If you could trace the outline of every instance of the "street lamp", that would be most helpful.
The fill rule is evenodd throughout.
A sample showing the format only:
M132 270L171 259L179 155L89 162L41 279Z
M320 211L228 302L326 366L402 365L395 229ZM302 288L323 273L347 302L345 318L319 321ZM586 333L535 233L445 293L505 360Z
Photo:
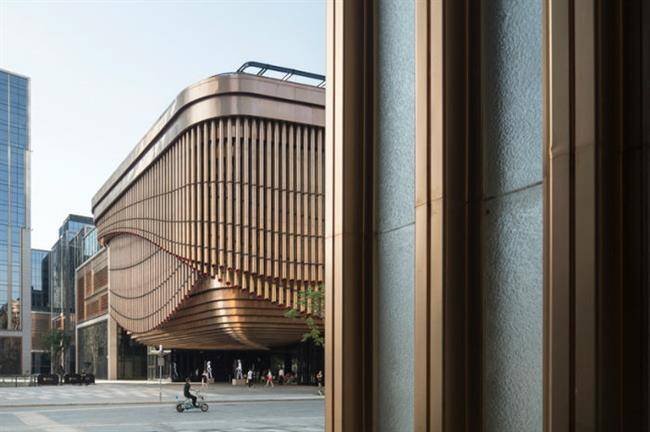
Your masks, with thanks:
M164 365L165 356L171 352L170 350L164 350L161 344L158 349L151 349L151 354L157 355L156 359L159 370L159 402L162 402L162 369Z

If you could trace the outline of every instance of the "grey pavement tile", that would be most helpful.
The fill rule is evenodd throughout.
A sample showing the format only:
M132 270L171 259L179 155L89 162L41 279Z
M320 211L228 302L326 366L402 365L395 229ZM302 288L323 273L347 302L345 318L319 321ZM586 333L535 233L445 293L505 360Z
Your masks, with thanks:
M0 388L0 407L16 406L18 404L56 404L89 403L157 402L159 397L159 389L157 385L141 384L137 385L123 384L99 384L88 386L30 387L10 388ZM244 399L251 400L279 400L295 398L308 399L320 399L315 394L315 387L307 386L277 386L272 389L258 387L251 390L240 387L235 387L225 384L216 384L210 386L202 392L207 400L220 401L224 402ZM163 385L162 392L163 401L175 402L182 392L182 386L174 384Z
M321 399L295 402L264 402L213 404L207 413L194 412L176 413L173 404L137 406L90 406L26 408L14 408L10 411L0 410L0 431L21 432L35 430L49 430L61 432L179 432L185 431L202 432L280 431L291 432L324 432L324 403ZM2 429L5 425L11 427Z

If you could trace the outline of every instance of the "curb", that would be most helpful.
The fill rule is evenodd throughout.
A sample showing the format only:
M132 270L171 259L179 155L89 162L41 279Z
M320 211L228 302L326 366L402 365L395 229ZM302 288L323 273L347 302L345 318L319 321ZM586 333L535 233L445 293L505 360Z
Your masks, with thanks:
M37 408L60 407L85 406L86 407L109 406L131 406L154 405L175 405L178 401L164 401L120 402L100 402L80 403L76 402L64 403L38 404L27 404L5 405L0 405L0 410L19 408ZM278 399L245 399L223 400L207 400L204 402L215 404L242 403L257 403L280 402L312 401L317 400L324 400L324 396L311 396L309 397L297 397Z

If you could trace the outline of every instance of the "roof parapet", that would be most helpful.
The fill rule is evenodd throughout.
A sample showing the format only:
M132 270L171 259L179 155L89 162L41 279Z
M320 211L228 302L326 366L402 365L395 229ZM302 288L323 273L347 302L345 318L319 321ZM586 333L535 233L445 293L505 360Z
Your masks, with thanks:
M277 72L285 74L280 78L275 78L283 81L295 82L292 78L296 76L311 79L317 81L318 83L313 85L319 88L325 88L326 77L323 75L285 67L279 66L253 61L248 61L241 66L237 71L237 73L251 73L246 71L247 69L256 68L259 70L254 75L263 76L270 78L274 78L274 77L267 75L268 72Z

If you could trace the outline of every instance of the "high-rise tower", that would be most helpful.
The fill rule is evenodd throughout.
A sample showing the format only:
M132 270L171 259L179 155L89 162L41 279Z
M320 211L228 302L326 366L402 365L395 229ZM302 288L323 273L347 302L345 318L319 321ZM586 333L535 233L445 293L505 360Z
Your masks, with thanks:
M29 125L29 78L0 69L0 374L10 374L29 373L31 368L30 348L31 344L31 296L30 289L31 282L30 190L30 148Z

